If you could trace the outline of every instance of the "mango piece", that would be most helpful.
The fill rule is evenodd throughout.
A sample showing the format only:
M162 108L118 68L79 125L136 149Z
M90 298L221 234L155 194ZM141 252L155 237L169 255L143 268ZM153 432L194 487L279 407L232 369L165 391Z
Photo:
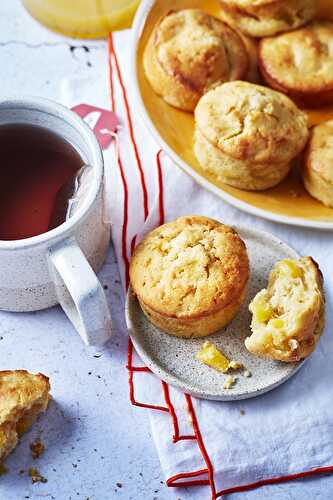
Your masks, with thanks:
M275 328L280 329L284 327L284 321L280 319L277 318L275 319L270 320L269 324Z
M280 268L283 273L292 278L300 278L303 276L303 272L296 262L290 259L284 259L280 264Z
M203 363L215 369L224 373L228 373L229 365L230 361L215 345L208 341L205 341L200 351L197 353L196 358Z
M273 313L273 310L268 303L262 301L258 301L253 303L253 313L257 321L262 323L263 322L267 322L271 317Z

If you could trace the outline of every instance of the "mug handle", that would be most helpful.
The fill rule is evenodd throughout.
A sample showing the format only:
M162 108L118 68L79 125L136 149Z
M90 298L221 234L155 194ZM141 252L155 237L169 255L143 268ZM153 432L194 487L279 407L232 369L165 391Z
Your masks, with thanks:
M109 309L104 291L96 275L87 260L82 251L72 237L53 246L49 250L49 266L59 302L65 312L86 345L91 345L96 346L104 344L111 337L111 318Z

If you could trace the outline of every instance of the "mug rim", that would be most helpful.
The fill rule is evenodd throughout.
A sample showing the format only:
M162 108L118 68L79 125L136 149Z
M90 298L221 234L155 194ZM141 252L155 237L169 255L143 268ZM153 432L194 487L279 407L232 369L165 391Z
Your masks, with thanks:
M104 163L101 148L94 133L81 117L65 106L50 99L29 96L29 97L18 98L14 97L0 100L0 114L2 109L17 109L36 110L43 113L62 118L68 124L74 127L85 141L92 155L92 166L95 174L91 185L87 195L78 209L70 218L55 228L38 235L23 239L13 240L0 240L0 250L17 250L32 247L47 242L53 243L62 237L66 236L76 224L86 217L98 195L103 183L104 169Z

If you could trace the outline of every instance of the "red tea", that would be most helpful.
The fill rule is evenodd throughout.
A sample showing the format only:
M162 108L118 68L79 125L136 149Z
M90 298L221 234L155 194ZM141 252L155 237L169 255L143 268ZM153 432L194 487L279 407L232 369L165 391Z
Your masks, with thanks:
M23 239L44 233L62 224L66 219L69 200L73 193L76 175L84 163L81 157L71 144L58 135L44 128L38 126L22 124L8 124L0 126L0 240L14 240Z

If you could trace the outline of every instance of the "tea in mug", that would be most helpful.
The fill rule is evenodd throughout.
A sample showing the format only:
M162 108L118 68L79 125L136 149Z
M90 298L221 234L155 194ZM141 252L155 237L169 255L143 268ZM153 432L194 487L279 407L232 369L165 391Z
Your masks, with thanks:
M83 159L72 145L54 132L40 126L13 123L0 126L0 240L15 240L24 239L44 233L62 224L67 219L68 203L73 195L76 177L84 163Z

